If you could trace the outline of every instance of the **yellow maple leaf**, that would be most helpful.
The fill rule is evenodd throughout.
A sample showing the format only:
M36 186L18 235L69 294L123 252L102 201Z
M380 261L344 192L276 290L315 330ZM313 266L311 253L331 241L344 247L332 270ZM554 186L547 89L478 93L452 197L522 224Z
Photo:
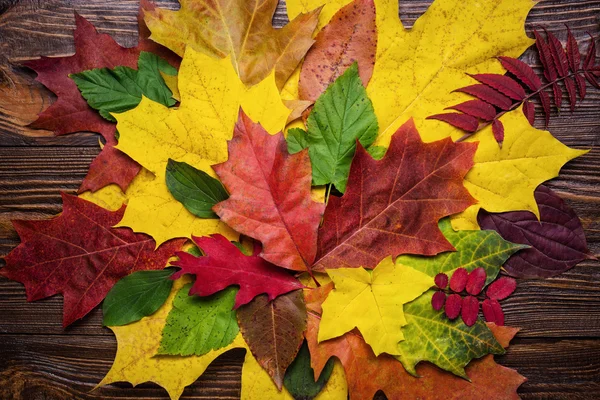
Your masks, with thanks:
M319 342L340 336L357 327L376 355L383 353L399 354L398 343L404 339L401 329L407 323L403 311L403 304L410 302L428 290L434 283L431 277L410 267L394 263L390 256L381 262L372 272L362 268L343 268L326 271L336 288L329 294L323 305L323 312L318 335Z
M240 333L230 345L201 356L180 357L176 356L156 356L160 343L167 316L172 308L174 296L191 279L184 277L175 282L168 298L163 306L152 315L128 325L109 328L114 332L118 343L117 354L112 367L96 388L116 382L124 381L136 385L146 382L154 382L167 390L171 399L179 399L185 387L197 380L218 356L232 349L239 348L247 349L242 372L242 399L261 399L265 398L287 400L293 399L286 390L279 392L267 372L262 369L250 351ZM329 394L321 399L346 399L347 391L342 367L338 365L322 393Z
M237 76L228 58L216 59L190 49L187 50L178 75L181 99L181 106L177 109L170 109L146 98L134 109L121 114L115 114L120 135L118 147L153 174L154 178L135 179L126 194L128 205L123 219L119 225L130 227L135 231L150 234L156 241L158 245L171 238L197 236L220 233L232 239L238 236L219 220L197 218L183 207L168 191L165 181L166 166L169 159L187 163L215 177L211 165L226 161L228 156L227 143L231 138L240 107L255 121L259 122L273 135L284 127L289 111L282 103L273 73L257 85L247 88ZM114 196L114 188L103 192L110 192Z

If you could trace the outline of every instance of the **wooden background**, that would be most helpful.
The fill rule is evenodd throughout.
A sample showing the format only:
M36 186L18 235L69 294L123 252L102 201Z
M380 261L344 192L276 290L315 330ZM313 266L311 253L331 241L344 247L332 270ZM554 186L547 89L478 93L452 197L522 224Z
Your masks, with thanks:
M18 62L40 56L65 56L73 53L72 29L74 25L73 10L77 10L101 30L112 35L124 46L135 46L137 0L0 0L0 256L6 254L20 242L10 223L10 219L32 219L47 218L61 211L60 192L75 193L99 149L97 135L85 132L56 138L49 132L26 128L39 112L53 101L53 95L33 80L35 74L18 66ZM167 398L166 392L153 384L145 384L133 389L127 384L112 385L89 393L110 368L116 349L116 342L110 331L102 326L99 308L66 330L61 327L62 298L58 296L33 303L26 303L23 285L0 278L0 399L56 399ZM600 263L589 261L554 279L521 281L515 294L504 302L507 325L523 327L505 356L498 357L500 363L517 370L529 379L518 392L526 399L600 399ZM560 177L549 183L578 213L584 225L591 251L600 256L600 91L590 88L590 93L573 114L553 115L549 130L565 144L578 148L592 148L591 152L565 166ZM546 27L564 39L565 23L575 32L582 46L587 44L585 31L599 37L600 0L545 0L538 3L527 20L527 28ZM242 352L232 352L220 357L193 386L185 390L183 398L208 399L234 399L239 397ZM428 7L430 0L401 0L400 14L405 25L410 26ZM287 21L281 4L274 20L279 27ZM177 0L158 0L159 7L178 8ZM524 58L530 64L539 64L529 51Z

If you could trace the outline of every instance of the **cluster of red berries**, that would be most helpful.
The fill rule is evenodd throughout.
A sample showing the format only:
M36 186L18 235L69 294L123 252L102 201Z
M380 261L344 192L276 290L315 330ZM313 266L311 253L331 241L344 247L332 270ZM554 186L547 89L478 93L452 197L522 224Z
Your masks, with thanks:
M479 267L469 273L464 267L456 269L449 280L448 276L444 273L437 274L434 280L438 289L432 298L432 307L439 312L443 307L447 317L452 320L456 319L459 315L467 326L473 326L478 318L480 302L477 297L482 291L486 283L487 275L484 267ZM493 322L497 325L504 325L504 314L499 302L513 293L516 288L516 280L508 277L501 277L489 285L486 291L487 298L480 304L486 321ZM467 295L463 297L460 293L466 291ZM449 282L449 291L447 289Z

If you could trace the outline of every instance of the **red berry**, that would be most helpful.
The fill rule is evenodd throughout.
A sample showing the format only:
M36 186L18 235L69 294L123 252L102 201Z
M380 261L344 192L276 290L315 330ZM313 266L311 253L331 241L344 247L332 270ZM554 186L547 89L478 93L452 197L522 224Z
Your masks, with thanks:
M468 274L467 270L463 268L457 268L454 272L450 280L450 286L451 290L457 293L463 291L466 285Z
M486 280L487 275L485 270L482 266L473 270L468 276L466 286L466 290L468 294L474 295L478 295L484 287Z
M445 313L448 318L452 320L457 318L460 313L462 303L462 299L460 295L456 294L452 294L446 299L445 308Z
M448 283L448 276L444 273L439 273L435 276L434 281L437 287L441 289L445 289L447 287Z
M501 277L489 286L486 292L487 297L493 300L502 300L511 295L514 291L516 289L517 283L515 279L507 277Z
M470 296L466 296L468 297L463 298L462 302L461 315L462 319L467 326L473 326L477 320L478 316L479 308L479 302L476 297Z
M504 326L504 314L500 305L498 301L494 300L486 299L482 305L482 309L485 319L489 322L493 322L499 326Z
M440 291L436 291L432 297L432 307L437 311L441 310L443 307L446 299L446 295L445 293Z

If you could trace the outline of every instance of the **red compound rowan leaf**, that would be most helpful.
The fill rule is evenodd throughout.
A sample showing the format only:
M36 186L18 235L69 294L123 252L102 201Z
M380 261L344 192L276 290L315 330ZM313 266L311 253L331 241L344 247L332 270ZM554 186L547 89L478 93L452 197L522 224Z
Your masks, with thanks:
M294 276L259 257L261 247L259 243L255 244L253 255L247 256L241 252L238 248L223 236L217 234L210 237L193 237L193 240L206 256L196 257L186 252L175 253L179 259L171 264L182 269L173 276L175 280L185 273L195 275L196 279L189 293L190 295L209 296L231 285L236 285L240 288L236 296L234 309L248 303L257 296L264 293L268 295L268 300L272 302L277 296L304 287Z
M432 298L431 303L432 301L432 307L437 311L441 310L444 306L444 304L446 300L446 294L441 291L437 291L433 294Z
M511 99L503 94L488 86L483 84L477 84L454 90L457 92L461 92L469 94L492 105L497 107L503 110L507 110L511 107L513 103Z
M331 196L319 231L318 254L314 269L360 267L373 268L382 260L389 255L410 254L431 255L454 249L439 230L438 221L445 216L462 210L474 201L463 185L463 177L472 166L476 143L454 143L450 138L430 143L423 143L412 120L401 126L392 137L389 149L383 159L375 160L359 145L351 167L346 193L341 197Z
M468 296L462 299L461 313L461 317L464 323L468 326L473 326L477 320L479 311L479 302L477 298L472 296Z
M498 57L503 67L533 91L537 90L542 86L542 82L536 74L534 70L528 65L520 60L509 57L502 56Z
M493 74L476 74L470 76L478 81L490 87L515 100L519 101L525 98L526 94L522 86L511 78L505 75Z
M121 220L126 206L115 212L106 210L92 203L71 195L63 194L63 213L53 219L38 221L13 221L14 226L23 242L6 257L6 267L0 269L0 274L10 279L18 281L25 285L28 301L34 301L60 293L64 296L63 326L67 326L84 316L102 301L114 284L121 278L139 270L154 270L164 268L168 260L183 244L185 240L175 240L165 243L155 251L155 241L145 234L135 233L130 228L111 228Z
M444 273L439 273L435 276L434 281L437 287L441 289L445 289L448 285L448 276Z
M497 143L502 147L502 144L504 140L504 127L501 121L499 120L494 120L492 124L492 129L493 135Z
M480 100L471 100L446 108L449 109L453 109L474 117L479 118L485 121L490 121L494 119L496 115L496 111L494 107L488 103L484 101Z
M450 280L450 289L453 291L458 293L464 290L467 282L468 276L468 271L462 267L455 270Z
M448 318L452 320L457 318L460 314L462 303L462 297L457 294L452 294L447 297L445 305L445 313Z
M439 114L428 116L427 119L433 119L443 121L448 123L454 126L467 132L476 132L479 125L477 118L471 116L466 114L456 113L445 113L443 114Z
M516 280L512 278L508 277L501 277L489 285L486 291L486 296L492 300L503 300L509 296L515 291L517 284Z
M523 103L523 112L528 121L531 125L533 125L535 121L535 107L534 103L530 101L527 101Z
M470 272L466 284L466 291L471 295L475 296L479 294L483 288L485 284L487 276L484 267L479 267Z
M503 326L505 321L504 314L500 305L498 301L494 300L486 299L482 304L482 310L485 318L487 322L492 322L499 326Z

